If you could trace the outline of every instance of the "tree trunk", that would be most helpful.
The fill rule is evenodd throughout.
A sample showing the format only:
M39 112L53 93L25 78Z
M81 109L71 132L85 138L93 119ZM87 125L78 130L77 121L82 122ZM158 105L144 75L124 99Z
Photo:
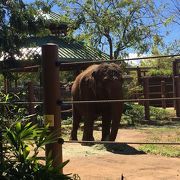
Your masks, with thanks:
M106 37L108 41L110 50L110 60L113 60L113 49L112 40L109 34L105 34Z

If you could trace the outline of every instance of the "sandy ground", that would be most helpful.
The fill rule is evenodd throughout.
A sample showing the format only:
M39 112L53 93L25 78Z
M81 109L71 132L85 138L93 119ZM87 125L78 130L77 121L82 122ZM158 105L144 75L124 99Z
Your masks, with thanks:
M112 152L108 151L102 147L98 145L92 146L83 146L79 144L63 144L63 157L64 161L70 158L70 162L66 165L64 169L64 173L69 173L78 174L82 180L119 180L123 179L128 180L180 180L180 158L171 158L154 155L145 154L142 152L137 150L137 145L121 145L120 149L123 151ZM131 129L121 129L118 134L117 141L122 141L127 142L137 141L141 142L145 141L146 136L137 130Z

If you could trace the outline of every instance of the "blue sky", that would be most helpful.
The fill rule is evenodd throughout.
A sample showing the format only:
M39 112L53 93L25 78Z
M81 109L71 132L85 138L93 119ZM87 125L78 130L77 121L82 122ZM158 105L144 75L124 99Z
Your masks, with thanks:
M171 23L171 24L164 28L159 29L159 30L164 36L164 41L167 45L168 44L174 41L175 40L180 40L180 25L173 23ZM161 0L155 0L156 6L158 7L162 2L164 3L166 3L170 6L168 7L173 7L172 4L172 0L165 0L167 1ZM36 1L34 0L24 0L24 2L28 3ZM54 8L54 12L55 10L58 14L58 9L56 8ZM166 36L166 31L169 31L169 34L167 35ZM166 14L164 15L168 15L168 11L166 12L165 12Z

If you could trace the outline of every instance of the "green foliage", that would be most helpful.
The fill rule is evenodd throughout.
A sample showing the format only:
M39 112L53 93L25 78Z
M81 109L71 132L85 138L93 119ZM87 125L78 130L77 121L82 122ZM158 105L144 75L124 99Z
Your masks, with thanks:
M6 128L3 134L3 161L0 168L0 179L8 179L12 180L21 179L35 180L66 179L71 179L70 175L65 175L60 173L60 169L61 169L70 161L67 161L61 164L56 168L53 167L52 162L51 153L46 159L46 164L39 162L45 159L39 156L38 155L40 149L44 149L44 145L52 143L57 142L57 137L58 137L56 133L50 134L47 126L41 129L36 126L38 125L33 125L29 123L25 125L19 122L13 124L10 128Z
M147 75L152 76L159 76L157 75L161 76L163 75L168 76L172 75L173 72L172 71L173 67L172 69L172 63L173 65L174 58L159 58L155 59L150 59L145 61L141 61L141 66L145 66L146 67L151 66L149 67L154 67L154 68L149 70L147 74ZM167 55L168 51L170 52L170 48L169 51L167 48L167 52L162 52L165 54L160 54L159 49L158 50L157 46L154 46L152 50L152 53L154 56ZM179 52L174 52L177 53Z
M138 84L138 80L137 77L136 72L131 72L131 77L133 78L129 80L125 80L123 83L123 95L126 100L126 98L128 99L135 98L132 96L138 93L142 92L143 88L142 86Z
M142 123L140 122L144 120L144 106L139 105L135 104L129 104L129 105L131 108L126 109L126 110L122 118L122 121L128 122L127 123L132 125L136 123ZM150 110L150 118L151 120L160 121L169 120L171 117L171 113L170 113L166 110L161 108L153 107L151 105Z
M4 77L1 73L0 75L0 90L1 90L4 84L3 85Z
M72 82L73 81L75 76L74 73L75 72L69 71L61 71L60 73L60 77L61 81L65 83Z
M125 50L129 48L133 48L140 53L146 52L151 48L149 48L153 43L160 44L162 40L156 30L159 24L160 17L157 15L160 13L154 5L153 1L146 0L130 1L123 0L117 1L113 1L99 0L91 1L87 0L83 1L79 0L79 1L66 0L61 3L61 8L63 4L66 15L75 19L76 23L76 27L79 27L75 35L77 39L85 40L89 44L93 46L98 47L102 49L109 48L110 56L112 58L117 58L120 54L121 56L127 54Z
M124 114L122 118L122 122L123 121L127 122L127 124L131 125L130 124L134 125L136 123L134 122L139 122L143 120L144 118L144 107L139 105L134 104L130 104L131 108L132 107L131 109L127 109Z
M166 58L161 58L159 59L146 61L142 62L142 64L140 65L144 66L148 67L146 66L154 67L154 68L149 70L147 74L147 75L151 76L155 76L162 75L168 76L172 75L172 63L173 59L171 58L172 59Z
M18 83L23 85L28 82L33 82L33 84L37 84L41 82L39 82L41 77L40 76L40 72L35 73L31 73L25 72L27 73L20 73L17 78L18 78Z
M154 69L149 71L148 74L148 75L153 76L171 76L172 74L172 69L163 69L159 68L161 69Z
M13 102L21 101L20 100L20 96L22 101L23 98L25 98L26 94L25 92L18 92L17 94L13 93L4 94L3 92L0 92L0 101L5 103L3 104L1 104L0 109L1 114L0 117L1 124L3 125L3 124L7 126L16 120L24 120L24 118L23 118L26 113L27 116L27 107L21 104L13 104Z
M40 34L43 34L45 31L45 20L43 16L39 11L40 8L43 13L46 9L46 13L50 8L50 6L42 1L38 1L34 3L28 4L26 4L23 0L15 1L6 1L2 0L0 6L0 53L4 52L5 56L5 60L9 59L13 60L15 54L18 55L19 53L19 49L23 43L23 40L28 36ZM49 8L44 8L47 7Z
M66 120L62 120L61 124L64 125L71 125L73 120L73 118L72 117L68 117Z

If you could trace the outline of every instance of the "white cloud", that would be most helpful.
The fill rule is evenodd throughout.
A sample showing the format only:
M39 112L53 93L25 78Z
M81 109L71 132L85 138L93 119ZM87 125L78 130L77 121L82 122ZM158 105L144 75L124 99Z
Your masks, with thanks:
M140 64L140 60L131 60L133 61L128 61L129 64L136 66ZM136 53L129 53L128 59L129 58L133 58L142 57L142 55L138 56L138 54Z

